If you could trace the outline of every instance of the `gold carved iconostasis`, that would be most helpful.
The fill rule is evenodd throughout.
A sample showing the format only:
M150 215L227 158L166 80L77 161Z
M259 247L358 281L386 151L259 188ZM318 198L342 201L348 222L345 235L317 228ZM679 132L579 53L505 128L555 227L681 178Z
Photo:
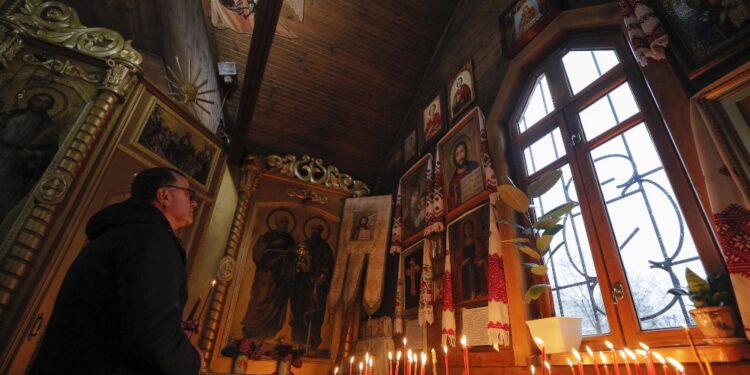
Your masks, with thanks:
M208 221L215 215L214 206L224 167L224 153L217 139L190 115L139 75L140 54L116 32L100 28L90 28L80 24L75 10L61 3L27 0L0 19L0 182L0 266L3 276L0 281L0 316L3 353L0 362L0 373L23 373L30 361L47 324L62 279L86 240L84 229L89 216L105 206L128 198L132 175L144 169L156 166L170 166L185 172L198 198L194 224L177 232L188 254L188 268L192 266L197 252L213 245L201 243L210 231Z

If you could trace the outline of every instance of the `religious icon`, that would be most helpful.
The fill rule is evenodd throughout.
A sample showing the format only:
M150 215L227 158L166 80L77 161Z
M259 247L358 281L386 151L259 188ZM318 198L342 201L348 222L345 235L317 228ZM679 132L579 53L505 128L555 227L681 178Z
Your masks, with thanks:
M320 227L322 231L320 235L324 240L328 240L331 231L330 228L330 224L323 218L319 216L313 216L305 220L303 227L303 232L306 238L310 238L316 226Z
M487 279L487 269L489 234L489 205L485 203L479 207L469 212L450 224L448 228L450 246L454 264L456 264L454 274L461 301L471 301L481 298L486 297L488 288Z
M417 144L417 133L415 128L409 134L404 141L404 162L409 162L416 154Z
M474 102L476 98L473 74L472 62L467 62L459 71L450 82L449 87L449 103L450 117L452 121Z
M446 210L449 212L468 200L484 191L484 178L481 163L482 158L479 122L478 112L473 112L456 125L438 144L438 150L442 164L443 184L445 190Z
M559 9L556 4L556 0L517 0L506 10L500 18L500 22L502 34L503 55L507 58L511 58L516 54L530 41L559 13Z
M428 194L428 165L429 159L426 155L416 163L402 176L400 184L401 188L402 210L403 238L405 243L412 243L418 239L421 232L425 226L426 212L425 208Z
M445 124L444 117L444 112L442 102L442 91L437 93L422 111L422 123L423 145L427 145L436 138L443 129Z
M354 211L353 220L349 241L369 241L373 239L373 234L376 223L377 216L377 212L373 211L359 211L355 212Z
M405 309L415 308L419 306L419 301L421 278L423 255L423 247L424 241L421 241L404 251L403 263L404 271L404 297Z

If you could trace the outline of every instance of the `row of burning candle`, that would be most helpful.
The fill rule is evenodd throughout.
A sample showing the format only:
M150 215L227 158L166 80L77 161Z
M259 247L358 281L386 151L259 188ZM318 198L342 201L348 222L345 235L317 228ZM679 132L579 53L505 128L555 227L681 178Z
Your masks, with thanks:
M604 341L611 354L614 375L621 375L618 358L618 353L625 367L627 375L633 375L629 359L632 363L636 375L657 375L657 366L654 359L662 364L662 375L670 375L669 364L674 370L674 375L685 375L685 369L683 365L676 360L670 357L664 357L660 353L653 351L644 343L638 343L642 348L634 351L628 348L624 348L620 350L616 350L611 342ZM584 375L582 355L575 349L572 349L573 359L567 357L567 362L570 367L571 375L579 375ZM534 340L541 351L541 358L542 362L541 371L541 375L551 375L551 368L545 354L544 341L536 336ZM599 362L590 347L586 346L587 351L592 360L596 375L603 375L599 368ZM604 371L604 375L610 375L607 361L607 357L604 352L599 352L599 358ZM713 371L707 358L705 361L708 375L713 375ZM642 357L645 368L645 372L641 371L641 364L636 353ZM698 356L698 363L702 374L707 375ZM534 375L536 371L534 365L531 365L531 374ZM576 374L574 367L574 359L577 364L578 374Z
M398 375L402 357L404 357L404 362L403 375L425 375L427 364L427 355L423 352L419 355L414 351L407 348L407 338L403 338L403 346L401 351L397 351L395 357L395 366L393 352L388 352L388 367L389 375ZM358 367L358 375L372 375L372 370L374 357L366 353L364 362L360 361ZM469 375L469 369L467 339L463 335L460 341L463 349L463 373ZM437 359L434 347L431 352L433 375L437 375ZM448 359L448 346L443 346L445 369L445 375L448 375L448 370L449 366ZM354 367L355 357L351 356L349 362L348 375L352 375ZM339 367L334 368L334 375L338 375ZM421 369L419 366L421 358Z

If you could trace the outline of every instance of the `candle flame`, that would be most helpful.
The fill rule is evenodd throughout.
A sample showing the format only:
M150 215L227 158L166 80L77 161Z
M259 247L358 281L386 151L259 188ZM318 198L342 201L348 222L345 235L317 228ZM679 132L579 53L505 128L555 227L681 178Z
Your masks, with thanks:
M601 362L606 365L607 364L606 357L603 352L599 352Z
M362 371L363 367L363 362L359 362L359 366L358 366L360 371Z
M410 361L412 357L412 351L410 348L407 352L407 357Z
M549 362L545 360L544 362L544 366L546 367L548 371L551 370L551 366Z
M448 351L448 348L445 344L443 347L443 350L446 355Z
M392 357L392 352L389 351L388 353L388 357L389 361L391 361L393 356Z
M407 342L407 338L405 336L402 341L404 346L406 346Z
M573 363L570 358L566 358L567 362L572 369L573 367Z
M614 347L613 345L610 341L606 340L605 339L605 344L611 351Z
M398 351L396 355L397 361L399 361L400 360L402 356L402 352L400 351Z
M676 360L670 357L666 357L666 360L677 370L681 372L684 372L684 366Z
M572 351L575 358L578 362L581 362L582 358L579 352L574 348L573 347Z
M460 340L461 345L465 347L467 344L467 340L465 335L462 335L462 336Z
M335 375L339 372L339 368L337 365L334 370L334 375Z
M373 365L373 358L371 358L373 357L369 358L368 363L369 367L372 367Z
M632 359L630 360L636 360L636 356L634 352L628 348L625 348L624 350L627 355Z
M365 363L368 363L369 361L370 355L369 357L369 352L366 352L365 359Z
M649 351L650 349L647 345L641 342L639 342L639 344L644 350Z
M636 351L635 352L640 355L645 357L647 356L647 352L645 350L641 349L636 349Z
M355 358L353 357L355 356L351 356L350 359L350 364L353 364Z
M586 350L591 357L594 358L594 354L592 350L589 346L586 346Z
M535 366L533 365L530 366L531 374L534 375L535 373Z
M534 337L533 339L534 341L540 349L544 347L544 342L541 338L537 337Z
M621 358L627 362L627 354L623 351L625 350L619 350L619 355L620 353Z
M420 356L421 356L422 367L423 366L426 364L427 358L426 354L423 351Z
M217 281L215 280L217 279L213 279L211 283L211 287L214 287Z
M666 364L666 360L665 359L662 355L657 352L653 352L653 356L661 363L662 363L662 365Z

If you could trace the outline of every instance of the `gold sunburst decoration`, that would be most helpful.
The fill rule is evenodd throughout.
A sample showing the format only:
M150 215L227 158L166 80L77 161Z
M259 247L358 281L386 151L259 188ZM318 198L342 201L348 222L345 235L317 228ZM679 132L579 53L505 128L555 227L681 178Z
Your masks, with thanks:
M166 78L175 88L177 92L169 93L177 101L182 104L190 107L195 112L195 107L199 108L207 114L211 112L200 103L214 104L214 102L201 97L218 90L216 89L201 90L208 82L208 78L199 83L198 82L201 78L202 68L198 68L197 72L193 76L191 61L187 60L187 71L183 70L179 58L175 55L176 67L176 71L167 65L168 75Z

